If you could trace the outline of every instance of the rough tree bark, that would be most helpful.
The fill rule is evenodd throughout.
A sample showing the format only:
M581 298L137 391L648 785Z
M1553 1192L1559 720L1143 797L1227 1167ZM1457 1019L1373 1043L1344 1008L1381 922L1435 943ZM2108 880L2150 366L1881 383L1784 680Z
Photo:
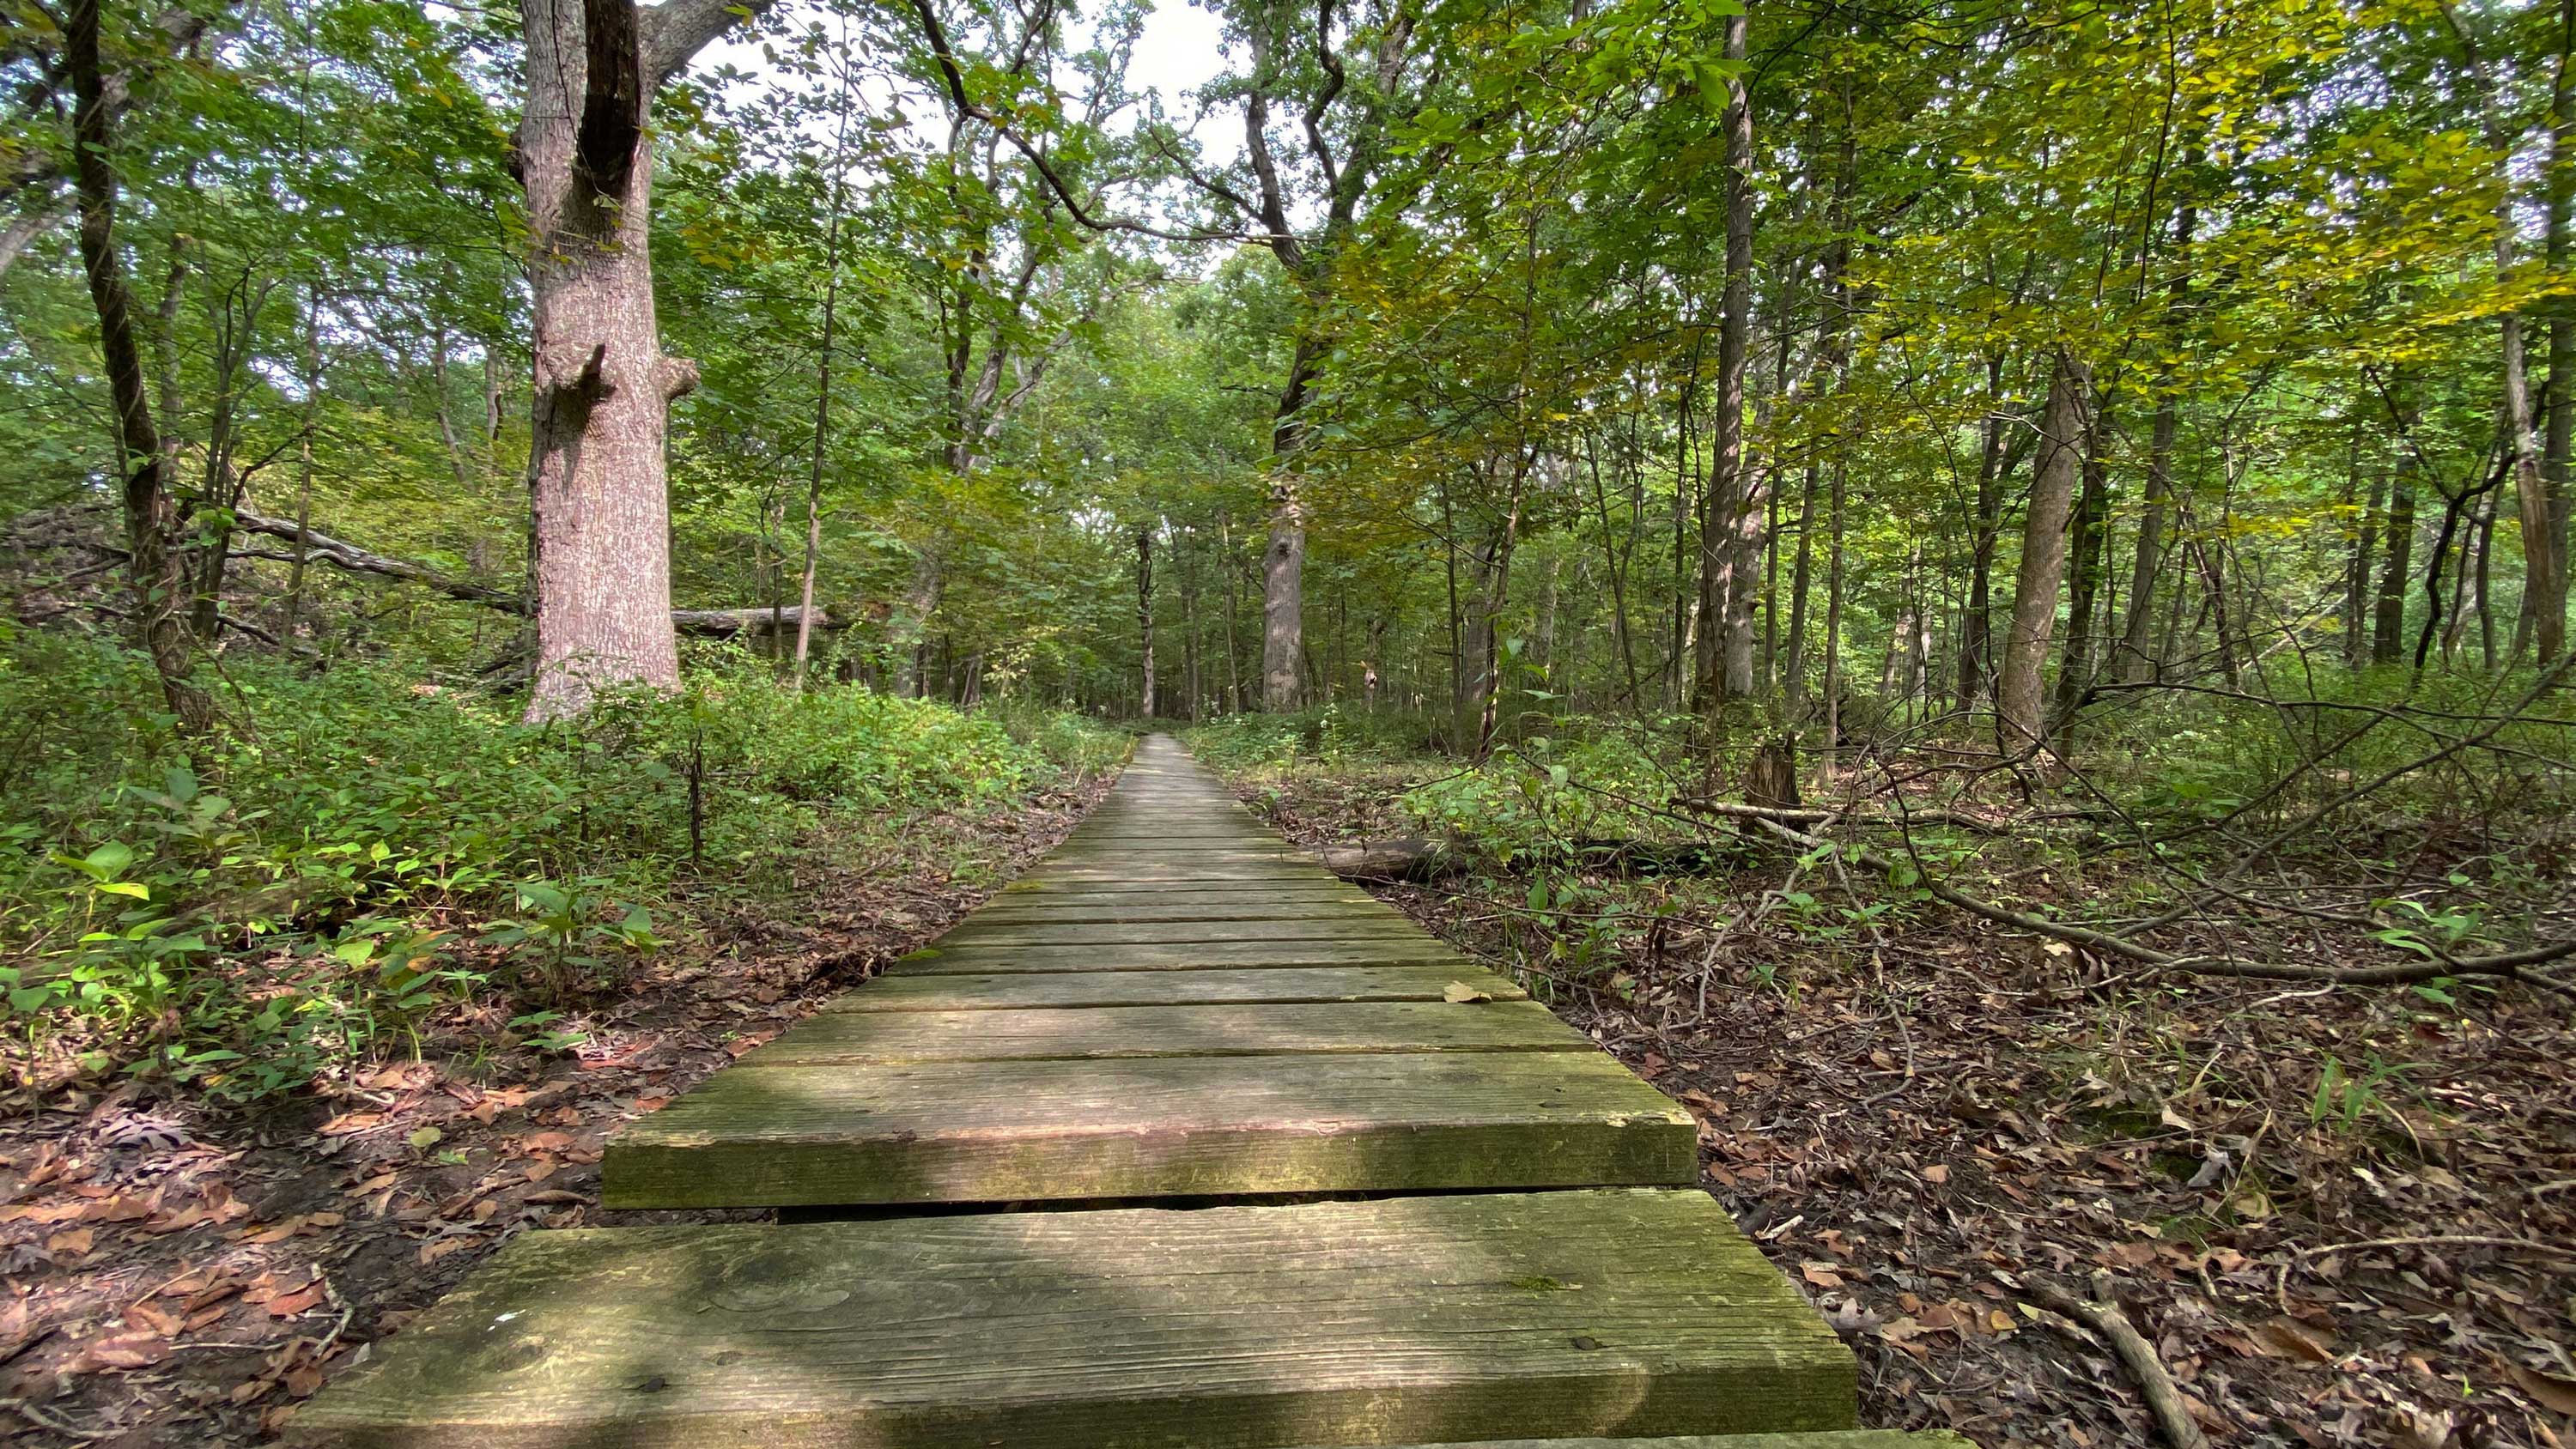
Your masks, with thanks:
M651 140L644 122L651 95L744 11L764 8L769 0L672 0L641 11L629 0L523 0L528 88L517 146L532 245L528 269L535 317L530 465L538 655L529 719L540 721L577 714L603 688L632 683L674 687L679 673L670 606L665 441L669 402L696 385L695 365L660 352L649 251Z
M2011 755L2043 739L2045 698L2044 674L2067 558L2067 530L2084 449L2083 397L2088 384L2085 366L2061 346L2057 351L2041 425L2010 626L2004 646L1996 699L2000 748Z
M121 494L135 603L131 618L162 683L164 696L183 733L203 733L215 723L212 699L192 678L193 652L182 610L187 598L185 559L178 547L179 518L169 485L169 459L153 419L122 261L114 231L118 186L112 163L113 129L101 60L99 0L74 0L66 26L66 61L75 94L75 185L79 218L79 249L101 336L101 345L120 450Z

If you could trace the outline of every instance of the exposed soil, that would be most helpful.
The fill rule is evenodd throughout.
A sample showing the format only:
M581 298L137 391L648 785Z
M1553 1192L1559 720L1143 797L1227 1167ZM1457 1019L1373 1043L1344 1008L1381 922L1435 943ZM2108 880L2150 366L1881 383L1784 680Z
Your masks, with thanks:
M2517 986L2440 1001L2407 989L2311 989L2213 978L2153 984L1944 910L1831 935L1755 906L1785 881L1786 860L1727 881L1692 883L1697 910L1630 932L1617 958L1531 986L1699 1118L1705 1183L1861 1354L1864 1423L1957 1430L1983 1446L2165 1444L2131 1374L2092 1334L2035 1301L2041 1284L2116 1298L2179 1387L2186 1412L2222 1445L2565 1446L2576 1436L2576 1038L2566 1001ZM1537 947L1523 880L1379 892L1457 944L1510 970L1504 936ZM1307 845L1395 834L1381 786L1305 777L1245 797ZM1608 894L1649 910L1674 882L1632 882ZM2324 935L2312 949L2328 961L2349 944Z
M653 1110L971 910L992 888L1059 841L1109 786L1105 779L1015 810L913 821L887 856L816 852L838 862L798 885L809 910L737 906L568 1013L586 1039L573 1054L494 1048L499 1019L449 1018L416 1060L379 1063L260 1114L228 1112L138 1088L17 1094L0 1104L0 1434L33 1444L216 1445L254 1442L276 1432L328 1377L442 1295L509 1236L528 1228L612 1224L684 1215L603 1212L597 1205L601 1144L620 1124Z

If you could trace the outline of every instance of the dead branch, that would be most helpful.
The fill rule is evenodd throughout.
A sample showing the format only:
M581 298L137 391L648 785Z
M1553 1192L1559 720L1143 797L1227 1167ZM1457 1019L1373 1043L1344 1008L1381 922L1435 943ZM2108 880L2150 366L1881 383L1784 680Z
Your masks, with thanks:
M1936 899L1996 924L2081 946L2165 972L2354 985L2403 984L2447 977L2488 976L2522 981L2563 995L2576 996L2576 988L2527 969L2576 955L2576 939L2543 943L2519 951L2474 957L2440 956L2427 961L2358 968L2315 967L2174 954L2089 928L2051 920L1985 901L1923 874L1922 886ZM1772 820L1756 819L1753 824L1807 850L1834 849L1870 870L1893 871L1893 863L1872 851L1833 842Z
M2166 1439L2177 1449L2207 1449L2207 1440L2190 1413L2179 1390L2154 1349L2109 1296L2106 1283L2098 1276L2093 1287L2099 1302L2086 1302L2051 1282L2030 1279L2029 1293L2040 1305L2071 1319L2108 1346L2133 1378Z

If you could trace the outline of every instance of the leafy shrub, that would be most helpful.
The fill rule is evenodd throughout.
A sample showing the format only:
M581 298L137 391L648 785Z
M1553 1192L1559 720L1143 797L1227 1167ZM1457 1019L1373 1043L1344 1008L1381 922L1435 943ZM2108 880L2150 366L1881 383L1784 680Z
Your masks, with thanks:
M157 1072L244 1097L295 1085L330 1062L412 1036L425 1015L488 988L550 1007L659 943L649 910L695 872L721 872L737 888L777 883L811 832L837 813L860 819L996 805L1115 756L1121 742L1095 727L1031 719L1025 739L995 718L837 685L791 694L747 659L695 673L680 694L613 697L574 725L523 726L510 703L414 681L390 667L345 666L319 678L257 660L226 663L227 730L184 754L160 716L147 662L98 640L30 636L0 641L0 717L23 725L0 752L0 978L14 1035L25 1051L76 1045L92 1068Z

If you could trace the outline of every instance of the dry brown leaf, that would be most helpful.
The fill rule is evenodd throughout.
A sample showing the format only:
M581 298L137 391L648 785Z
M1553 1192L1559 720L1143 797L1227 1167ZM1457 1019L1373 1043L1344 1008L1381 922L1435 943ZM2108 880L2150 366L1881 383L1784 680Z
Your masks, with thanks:
M2508 1360L2505 1369L2516 1385L2537 1402L2555 1413L2576 1416L2576 1381L2530 1369Z
M150 1367L168 1356L170 1345L166 1339L148 1330L130 1330L104 1336L83 1346L62 1368L63 1372L76 1375L104 1370L129 1370Z
M1493 998L1490 993L1464 981L1452 981L1444 987L1443 1000L1453 1004L1470 1004L1491 1002Z
M2277 1317L2253 1329L2252 1340L2263 1350L2276 1356L2298 1359L2313 1363L2331 1363L2336 1358L2330 1343L2314 1329L2287 1317Z

